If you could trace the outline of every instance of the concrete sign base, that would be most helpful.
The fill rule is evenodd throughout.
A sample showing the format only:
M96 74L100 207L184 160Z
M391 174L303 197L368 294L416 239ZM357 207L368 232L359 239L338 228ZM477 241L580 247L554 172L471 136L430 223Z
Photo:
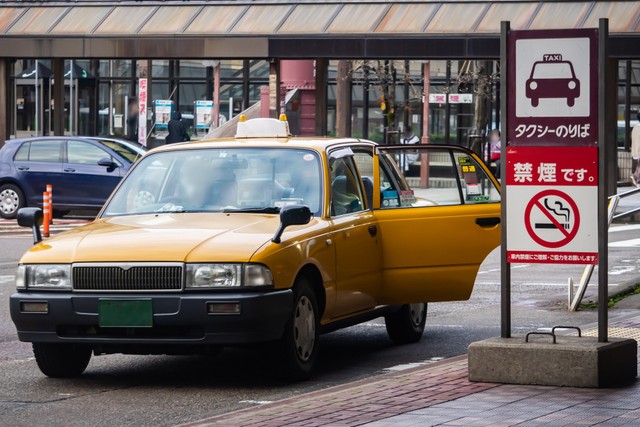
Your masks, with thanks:
M494 338L472 343L468 349L469 381L480 382L597 388L623 385L634 381L637 375L637 341L630 339L620 339L612 338L607 342L599 342L593 337L556 336L556 344L551 342L552 337L537 335L529 337L529 342L525 342L525 336L515 336L511 338Z

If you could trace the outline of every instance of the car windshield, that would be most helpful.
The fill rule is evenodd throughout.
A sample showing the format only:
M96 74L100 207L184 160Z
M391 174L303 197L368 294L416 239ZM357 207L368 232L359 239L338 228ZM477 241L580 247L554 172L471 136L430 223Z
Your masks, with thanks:
M548 62L544 63L537 63L532 74L532 78L537 79L569 79L574 78L573 73L571 67L568 62Z
M216 148L212 149L188 149L180 151L168 151L155 153L143 158L125 179L106 207L103 216L111 216L169 212L248 212L277 213L285 205L308 205L312 212L319 213L321 205L321 177L319 156L313 151L288 148Z
M127 144L116 141L110 140L105 140L99 139L95 141L97 141L101 144L111 149L132 163L141 155L142 150L137 151L132 147L128 146Z

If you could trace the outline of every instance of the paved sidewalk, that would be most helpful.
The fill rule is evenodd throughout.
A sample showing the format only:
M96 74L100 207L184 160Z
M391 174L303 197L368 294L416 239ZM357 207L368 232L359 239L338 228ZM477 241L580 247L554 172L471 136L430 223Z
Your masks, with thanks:
M383 375L271 403L225 414L185 425L190 427L201 426L363 426L379 427L444 425L449 426L560 426L571 425L640 426L640 381L626 387L614 389L588 389L472 383L467 380L467 359L465 355L407 370ZM611 323L610 337L638 338L640 331L640 316ZM587 330L586 335L594 334L594 330Z

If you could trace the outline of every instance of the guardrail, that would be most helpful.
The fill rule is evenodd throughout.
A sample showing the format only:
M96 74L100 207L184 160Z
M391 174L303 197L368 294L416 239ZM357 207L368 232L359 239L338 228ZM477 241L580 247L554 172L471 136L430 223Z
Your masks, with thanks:
M621 199L640 193L640 188L634 188L634 189L617 194L609 197L608 212L608 226L610 227L612 221L615 220L625 218L640 212L640 206L621 213L615 214L616 209ZM585 268L581 277L579 287L574 297L573 292L573 283L571 279L569 279L569 311L577 311L578 308L583 298L592 275L595 265L587 265Z

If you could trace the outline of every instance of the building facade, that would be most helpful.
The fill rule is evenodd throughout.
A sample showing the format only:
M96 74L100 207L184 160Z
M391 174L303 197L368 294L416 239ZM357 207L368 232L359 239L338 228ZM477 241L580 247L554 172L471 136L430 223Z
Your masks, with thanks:
M124 1L59 0L43 2L2 2L0 15L0 100L0 140L25 136L62 134L127 136L127 123L139 94L139 79L148 79L148 143L161 143L166 111L180 111L196 139L216 124L209 114L207 124L200 121L197 108L216 104L218 126L258 102L269 103L270 114L285 110L293 117L294 127L299 134L350 135L387 143L399 142L408 128L425 142L442 142L472 146L500 123L499 22L509 20L513 29L582 28L597 27L599 18L609 18L611 53L618 66L618 147L623 151L629 148L629 131L640 108L640 4L636 1L394 1L335 1L320 3L300 1Z

